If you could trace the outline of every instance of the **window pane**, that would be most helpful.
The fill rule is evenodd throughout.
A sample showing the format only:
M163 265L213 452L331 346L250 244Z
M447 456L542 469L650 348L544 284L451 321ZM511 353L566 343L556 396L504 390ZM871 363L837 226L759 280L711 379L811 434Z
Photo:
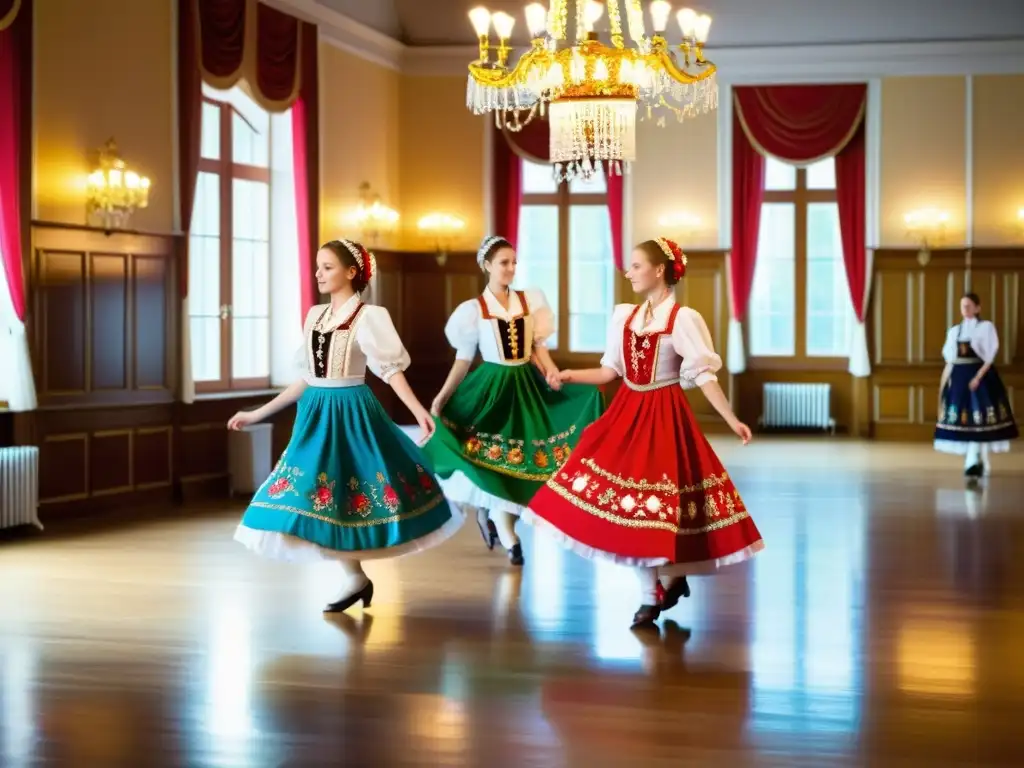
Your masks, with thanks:
M806 168L806 183L808 189L824 190L835 189L836 185L835 172L835 163L834 158L827 158L811 165Z
M215 381L221 379L221 321L220 317L221 293L220 202L219 178L216 174L200 173L197 180L189 245L189 302L191 359L193 380L198 381Z
M787 191L796 189L796 167L770 156L766 156L765 161L765 189L772 191Z
M220 159L220 107L204 101L202 105L201 124L201 154L202 158Z
M748 315L749 323L748 335L751 356L790 356L795 354L795 206L790 203L764 203L762 207L759 235L757 260Z
M529 287L542 289L557 319L559 313L558 249L559 237L559 208L554 205L539 206L526 205L521 207L518 237L516 285L521 288ZM551 350L557 348L558 337L557 331L546 343Z
M570 325L569 350L576 352L600 352L604 350L606 325L613 308L615 271L613 267L609 212L606 205L580 205L570 207L569 258L569 300Z
M554 167L550 164L542 164L529 162L524 160L522 164L522 189L524 194L539 193L556 193L558 186L554 174Z
M603 194L607 192L607 184L603 168L600 168L588 181L581 178L575 178L571 180L569 184L570 194Z
M232 351L231 366L233 379L269 376L269 217L269 184L241 179L233 179L232 302Z
M260 131L241 115L236 112L232 116L232 159L235 163L261 167L265 168L269 166L269 130Z
M807 205L807 355L812 356L825 356L844 357L848 356L848 340L853 318L853 310L849 292L843 256L837 203L812 203Z

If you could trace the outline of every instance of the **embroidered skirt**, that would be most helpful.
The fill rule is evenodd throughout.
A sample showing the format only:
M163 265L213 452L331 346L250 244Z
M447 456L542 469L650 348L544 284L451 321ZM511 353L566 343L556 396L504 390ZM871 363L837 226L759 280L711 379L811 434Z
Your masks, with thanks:
M1009 441L1018 438L1018 428L1015 422L1006 389L994 365L989 368L976 391L971 391L969 385L982 366L981 359L976 361L955 363L946 387L940 397L940 411L934 434L934 445L937 450L947 453L964 454L971 443L986 444L993 452L1005 452L1009 450Z
M585 432L574 454L531 501L522 519L555 536L561 543L585 557L607 559L624 565L643 566L677 565L676 573L702 573L747 559L763 548L762 539L729 475L703 435L681 388L676 384L640 393L622 385L605 414Z
M552 390L532 364L509 366L486 362L469 374L451 397L437 423L437 430L424 450L442 481L443 489L450 500L458 504L519 514L522 508L572 453L584 428L600 416L603 409L603 396L597 387L567 384L559 391Z
M348 387L308 386L300 399L291 440L272 473L256 493L236 530L235 539L261 555L287 560L360 559L388 558L432 547L455 533L464 517L449 506L419 447L390 420L368 387L363 384Z

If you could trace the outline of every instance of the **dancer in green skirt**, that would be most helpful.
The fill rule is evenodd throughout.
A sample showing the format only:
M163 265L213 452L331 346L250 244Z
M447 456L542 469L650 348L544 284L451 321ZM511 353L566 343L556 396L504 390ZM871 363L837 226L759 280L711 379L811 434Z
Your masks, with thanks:
M336 560L341 564L340 592L324 611L343 611L361 600L366 608L373 598L373 585L362 569L361 560L393 557L426 549L450 537L462 524L463 514L450 508L420 449L393 423L364 382L367 368L392 387L428 437L434 431L434 421L413 393L403 373L411 361L385 308L364 304L360 296L377 270L373 255L356 242L331 240L318 251L316 276L321 294L330 294L331 303L312 307L306 318L302 353L304 376L262 408L236 413L227 426L236 430L262 420L298 401L298 409L290 442L270 476L258 490L236 530L235 539L257 553L274 558L303 561Z
M523 565L522 545L514 530L515 520L536 492L568 458L585 427L597 419L603 410L603 398L597 387L560 383L559 373L544 343L555 331L555 317L541 290L511 290L517 263L515 248L504 237L492 236L484 239L476 258L489 280L483 295L458 305L445 327L447 338L456 351L456 360L431 409L438 427L425 448L448 499L461 507L476 509L482 537L490 550L499 539L513 565ZM479 351L484 363L470 373L470 366Z

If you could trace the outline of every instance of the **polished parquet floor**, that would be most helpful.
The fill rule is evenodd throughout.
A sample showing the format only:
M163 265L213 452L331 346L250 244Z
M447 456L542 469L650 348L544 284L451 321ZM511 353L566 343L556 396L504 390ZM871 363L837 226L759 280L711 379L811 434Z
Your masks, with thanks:
M712 578L693 579L693 596L663 618L660 635L632 633L627 626L636 605L636 582L629 570L586 562L525 531L526 568L509 568L501 552L487 553L471 520L450 543L421 555L366 566L377 587L373 608L327 619L319 611L335 587L330 569L260 561L230 539L242 502L226 508L182 508L153 522L73 529L60 526L0 543L0 765L153 768L168 766L553 766L726 766L1024 766L1024 455L996 457L994 474L980 491L965 491L957 458L933 455L929 448L832 440L757 440L746 448L718 438L715 443L766 539L767 549L753 561Z

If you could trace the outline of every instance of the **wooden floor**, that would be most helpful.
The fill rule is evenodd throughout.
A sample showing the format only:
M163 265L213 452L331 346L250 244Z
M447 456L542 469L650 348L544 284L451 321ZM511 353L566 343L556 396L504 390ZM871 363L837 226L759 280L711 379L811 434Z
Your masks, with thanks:
M159 522L74 533L46 531L0 544L0 765L153 768L165 766L582 766L809 766L1020 766L1024 759L1024 456L999 457L983 491L965 492L957 458L937 456L925 446L870 445L856 442L759 440L746 448L715 440L768 545L753 562L693 583L693 596L663 619L660 637L634 634L627 628L638 601L633 573L611 566L594 566L525 531L526 568L511 569L500 552L487 553L472 522L446 545L421 555L366 566L376 585L375 605L364 614L325 619L319 610L335 586L330 570L261 561L230 540L241 504L226 510L181 509Z

